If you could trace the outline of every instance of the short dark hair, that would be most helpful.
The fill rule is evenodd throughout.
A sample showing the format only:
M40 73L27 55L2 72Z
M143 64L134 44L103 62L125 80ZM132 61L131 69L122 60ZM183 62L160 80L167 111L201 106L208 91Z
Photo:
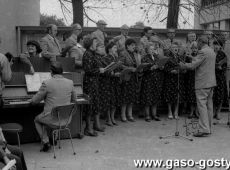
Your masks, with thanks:
M9 62L11 62L12 58L13 60L13 55L9 52L8 51L5 55Z
M51 72L54 74L62 74L63 72L63 68L61 63L57 61L55 62L53 62L50 67Z
M133 39L132 38L128 38L125 42L125 47L127 50L127 46L128 46L134 43L135 45L136 43L137 42Z
M97 37L93 37L90 35L88 35L84 37L83 40L83 45L86 50L90 49L91 45L92 47L93 42L96 38Z
M110 49L114 48L112 47L116 45L112 40L111 42L107 44L106 49L106 53L108 54Z

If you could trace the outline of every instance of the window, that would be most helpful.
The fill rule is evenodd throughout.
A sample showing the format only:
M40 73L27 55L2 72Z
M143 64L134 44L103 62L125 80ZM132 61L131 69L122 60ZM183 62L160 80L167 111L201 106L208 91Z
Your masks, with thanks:
M201 7L209 7L215 5L221 4L229 1L227 0L201 0Z

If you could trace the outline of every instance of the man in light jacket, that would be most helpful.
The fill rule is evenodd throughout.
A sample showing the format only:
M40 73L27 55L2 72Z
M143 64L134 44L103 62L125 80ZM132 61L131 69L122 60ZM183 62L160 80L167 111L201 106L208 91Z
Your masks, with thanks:
M196 94L197 106L200 116L199 117L199 124L200 128L198 132L193 135L196 137L203 137L207 136L211 134L212 121L213 117L213 103L212 99L213 95L213 88L216 86L215 67L216 54L212 48L208 46L208 41L207 37L203 36L198 39L198 47L200 50L197 56L193 59L192 63L187 63L185 64L181 63L179 64L182 69L196 69L195 72L195 90Z

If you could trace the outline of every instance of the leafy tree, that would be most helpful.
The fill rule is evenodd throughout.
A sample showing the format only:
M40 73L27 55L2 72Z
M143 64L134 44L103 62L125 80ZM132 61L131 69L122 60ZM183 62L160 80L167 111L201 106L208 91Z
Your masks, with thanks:
M57 16L55 15L51 15L51 16L44 14L40 14L40 26L45 26L49 24L54 24L58 26L66 26L63 20L64 19L57 18Z

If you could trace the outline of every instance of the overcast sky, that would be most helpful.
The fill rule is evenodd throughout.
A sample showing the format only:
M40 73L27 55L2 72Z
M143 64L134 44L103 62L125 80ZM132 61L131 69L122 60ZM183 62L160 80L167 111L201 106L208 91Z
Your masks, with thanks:
M89 16L95 20L102 19L104 20L109 24L106 26L111 27L119 27L124 24L126 24L130 26L135 24L135 22L142 21L146 24L144 25L149 25L153 27L154 28L165 28L166 26L166 22L161 22L157 21L153 21L148 23L143 14L143 10L140 9L140 6L134 6L127 8L123 8L122 4L121 4L119 0L119 3L114 3L117 1L113 1L113 8L115 9L106 9L100 10L100 15L99 13L90 11L88 12ZM62 11L59 3L58 0L40 0L40 9L41 13L47 14L50 15L55 15L59 18L63 18L64 19ZM186 11L182 11L185 17L185 20L181 16L180 21L180 28L193 28L193 14ZM69 25L72 23L72 14L67 14L66 18L67 18L66 24ZM95 24L89 21L85 20L84 26L95 26ZM167 11L165 9L159 17L161 19L162 19L167 15ZM190 21L188 22L190 23L183 24L184 20ZM71 6L69 6L70 8L71 10Z

